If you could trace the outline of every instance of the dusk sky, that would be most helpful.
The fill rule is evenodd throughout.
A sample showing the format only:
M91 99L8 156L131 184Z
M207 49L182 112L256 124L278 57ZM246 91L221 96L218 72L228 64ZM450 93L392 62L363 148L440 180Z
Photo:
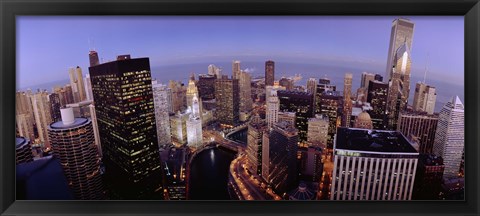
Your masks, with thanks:
M140 57L150 57L151 67L195 63L206 63L205 67L197 73L206 73L208 63L221 61L230 62L235 59L243 61L256 61L260 62L271 59L277 62L348 65L354 67L358 65L367 65L375 73L385 74L387 55L392 22L397 17L389 16L336 17L332 16L268 16L262 17L210 16L104 17L21 16L17 18L17 89L54 81L68 79L68 67L81 66L84 73L88 73L88 51L93 48L99 53L101 61L109 61L121 54L131 54L133 58ZM412 75L423 77L428 55L428 70L427 79L436 79L458 84L464 83L464 16L425 17L409 16L408 18L415 23L412 52ZM224 74L231 74L231 68L224 68Z

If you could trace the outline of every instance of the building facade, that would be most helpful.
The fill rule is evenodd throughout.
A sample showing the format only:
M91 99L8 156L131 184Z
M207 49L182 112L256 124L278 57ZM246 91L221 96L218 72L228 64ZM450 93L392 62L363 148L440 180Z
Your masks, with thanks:
M132 59L128 54L117 58L118 60L97 65L89 68L91 79L97 119L103 154L103 162L105 166L105 176L108 183L110 195L114 199L163 199L162 171L157 138L150 63L148 58L140 58Z
M433 148L433 152L434 154L443 158L445 167L444 178L451 178L456 177L459 175L462 158L462 156L464 149L464 106L457 95L445 104L440 112L437 127Z
M269 60L265 62L265 86L273 86L274 84L275 78L275 62L271 60Z
M166 85L161 84L156 81L152 81L153 99L154 99L155 115L156 127L158 143L159 146L163 146L167 145L171 143L170 119L169 117L168 90Z
M87 200L92 200L105 199L104 189L100 172L100 162L94 135L92 120L85 118L75 118L73 112L72 108L61 109L61 120L53 123L49 125L48 132L49 138L51 142L54 154L60 161L64 171L70 187L72 190L76 199Z
M411 200L419 153L412 146L412 145L401 133L394 131L381 131L361 129L339 128L336 137L334 152L334 165L330 200Z
M252 173L257 173L255 174L262 175L262 148L263 134L267 129L267 125L265 121L261 119L258 115L257 115L252 118L248 125L247 140L247 149L248 167Z
M295 127L299 130L298 133L299 141L303 142L307 141L308 121L309 118L313 117L313 107L314 109L313 100L313 95L309 93L304 92L292 91L287 91L281 90L277 92L280 103L280 111L285 112L294 112L296 116Z
M424 112L403 112L400 113L397 131L399 131L406 136L415 139L419 144L419 154L433 154L433 147L439 118L438 114L434 115L429 114Z
M234 126L238 124L239 120L239 100L240 96L238 79L229 79L225 77L216 80L215 85L216 110L216 117L218 122L227 126Z
M389 80L392 78L392 68L396 63L395 54L400 47L405 43L411 50L412 46L414 32L414 28L415 24L408 19L400 18L393 20L389 45L386 72L386 79Z

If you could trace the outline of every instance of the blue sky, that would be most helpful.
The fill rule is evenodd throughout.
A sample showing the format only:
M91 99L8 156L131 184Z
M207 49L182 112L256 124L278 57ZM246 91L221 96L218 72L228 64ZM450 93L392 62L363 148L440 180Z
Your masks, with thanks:
M234 59L245 61L263 61L270 59L280 62L288 62L355 66L359 65L371 67L372 72L385 73L387 54L392 21L398 17L388 16L365 16L359 17L331 16L202 16L113 17L71 16L18 16L17 21L17 87L25 87L68 78L68 67L79 66L83 68L84 73L88 72L88 51L93 48L98 51L101 61L113 60L118 54L130 54L134 57L149 57L152 67L192 63L206 63L205 70L209 62L230 61ZM423 77L428 55L428 69L427 79L436 79L459 84L464 82L464 20L462 16L427 17L408 16L415 24L415 28L412 49L412 75Z

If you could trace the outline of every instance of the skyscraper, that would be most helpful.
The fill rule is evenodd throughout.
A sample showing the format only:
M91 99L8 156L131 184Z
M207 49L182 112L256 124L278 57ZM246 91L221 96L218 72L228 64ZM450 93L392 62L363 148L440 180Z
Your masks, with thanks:
M70 68L69 71L70 80L70 84L72 88L72 95L73 93L74 102L77 103L86 100L86 95L82 72L81 68L78 66L75 68Z
M277 92L280 103L280 111L285 112L295 112L296 116L295 126L298 130L298 139L301 143L307 141L308 121L309 118L313 117L313 95L309 93L296 91L287 91L281 90Z
M159 146L164 146L170 144L171 142L170 122L168 106L168 90L166 85L160 84L155 79L152 83L153 97L154 98L155 114L156 127L158 143Z
M326 148L328 139L329 120L327 115L317 114L314 118L310 118L308 122L308 127L307 140L312 146Z
M397 131L402 132L405 136L414 138L419 144L419 154L429 154L433 153L433 147L438 121L438 115L431 115L427 113L417 112L402 112L399 117Z
M394 56L394 60L392 68L392 72L390 76L387 100L387 107L386 112L388 120L387 125L389 129L396 130L399 113L405 110L407 106L410 90L411 57L410 49L406 42L401 46L397 49Z
M196 148L200 147L203 143L202 124L202 122L200 118L200 108L198 97L195 95L192 100L192 106L190 107L191 111L190 115L186 123L187 128L187 140L188 146Z
M222 77L221 79L217 79L215 83L216 112L216 116L218 121L222 124L230 126L234 126L238 123L239 119L239 100L240 96L239 89L238 79L229 79L226 77Z
M315 95L317 90L317 80L314 78L309 78L307 81L307 93L311 93L311 94Z
M269 183L277 194L283 194L292 189L296 186L297 174L297 170L298 130L286 122L279 122L274 125L272 130L269 135L269 156L270 160Z
M101 62L99 62L99 58L98 53L94 50L90 50L89 53L89 57L90 67L92 67L97 65Z
M400 18L393 20L392 25L388 54L386 72L386 79L389 80L392 78L392 67L396 64L395 55L398 49L405 43L411 50L413 41L414 27L415 24L411 21L407 19L403 18Z
M282 77L279 81L279 85L285 87L286 89L286 90L290 91L294 89L294 83L292 79L284 77Z
M334 152L334 165L330 200L409 200L411 199L417 164L419 154L412 146L412 145L400 132L392 131L382 131L362 129L343 128L339 128L336 137Z
M95 144L94 133L91 120L86 118L75 118L73 112L72 108L61 109L61 120L50 124L48 128L48 133L52 146L54 154L60 161L70 186L76 199L87 200L104 199L105 197L102 181L100 174L100 161L98 155L97 147Z
M319 83L317 84L317 88L315 98L315 114L321 114L321 105L320 103L322 95L325 91L329 91L332 92L336 91L336 86L330 84L330 80L327 78L321 78L320 80L319 78Z
M278 123L278 115L280 107L280 103L276 93L276 91L275 91L273 96L269 97L268 98L266 104L266 119L268 127L269 128L271 128L277 121Z
M445 166L444 177L446 178L450 178L458 176L462 159L462 155L464 148L464 106L458 96L455 96L443 106L440 112L437 127L433 149L434 154L443 158Z
M252 106L253 102L252 100L251 83L251 75L245 71L241 70L237 75L238 75L239 82L240 98L239 108L240 112L248 112L252 110Z
M329 122L328 133L327 148L331 149L333 148L334 136L336 134L337 128L340 126L340 122L343 105L343 99L340 92L336 91L326 91L321 94L318 102L319 104L319 114L324 114L328 116Z
M105 174L113 199L161 199L163 190L161 180L162 172L157 139L154 106L149 59L145 58L132 59L128 56L120 56L118 60L105 63L89 68L91 78L97 118L103 153L103 160L105 167Z
M259 115L255 115L249 123L248 125L247 140L247 150L246 152L248 160L248 167L252 173L260 175L262 174L262 148L263 134L267 129L267 125L265 121L261 119Z
M95 106L92 104L89 105L90 113L90 119L91 119L94 132L95 144L97 147L98 152L100 157L103 157L103 152L102 152L100 136L98 127L98 123L96 115Z
M435 104L437 95L435 89L436 91L435 87L428 85L422 82L418 82L416 85L414 96L413 104L413 108L415 111L426 112L429 114L433 114L434 112Z
M388 84L378 81L370 81L367 98L367 102L371 104L372 109L369 113L373 124L373 128L381 130L386 129L386 108L388 89Z
M172 141L176 143L177 144L182 145L187 143L187 122L190 116L190 113L188 109L187 112L182 113L179 111L174 115L170 115L170 124Z
M87 73L85 76L85 85L86 99L89 100L93 100L93 95L91 83L90 74Z
M265 62L265 86L273 86L274 84L274 80L275 80L274 76L275 72L275 62L271 60L269 60Z
M60 107L61 107L59 95L56 93L52 93L48 95L49 99L50 109L51 118L53 122L59 121L60 119Z
M240 63L240 61L236 60L235 59L232 63L232 79L239 79L239 74L241 70Z
M220 68L219 68L213 64L210 64L208 67L208 74L214 76L216 76L216 78L220 78L222 76L221 73L222 69Z
M200 74L199 77L198 84L197 89L198 87L198 93L200 98L205 101L206 100L210 100L215 99L215 80L217 79L216 75L204 74Z
M187 100L186 96L187 88L181 83L171 80L170 81L168 86L171 91L171 97L172 103L171 101L172 107L172 113L177 113L178 111L183 112L187 107Z
M195 82L194 74L193 73L190 79L189 78L186 94L186 99L187 105L186 103L187 108L192 106L193 97L196 95L197 97L198 95L198 89Z
M47 130L48 126L52 121L50 111L50 105L48 101L48 93L39 91L31 96L32 105L35 118L35 124L37 129L39 142L35 142L42 144L43 148L50 149L50 143Z
M344 99L343 107L342 126L347 127L349 127L352 110L351 90L352 88L352 76L354 76L350 73L346 73L344 79L344 95L343 99Z
M362 72L361 77L361 83L360 87L362 87L366 89L368 89L369 83L371 81L375 80L375 74L364 72Z
M18 132L18 136L26 138L30 140L30 142L34 142L35 140L34 126L35 120L31 98L31 95L27 92L16 92L16 124Z

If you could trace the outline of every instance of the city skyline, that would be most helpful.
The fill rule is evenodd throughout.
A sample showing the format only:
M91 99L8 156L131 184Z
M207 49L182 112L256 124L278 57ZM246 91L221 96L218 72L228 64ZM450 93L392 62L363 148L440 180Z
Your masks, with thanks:
M108 17L111 25L103 25L117 44L108 50L117 52L116 58L108 59L89 42L89 53L77 58L79 62L86 60L90 67L76 64L57 76L69 77L69 82L48 81L50 86L16 91L17 170L26 170L17 180L17 194L26 199L49 199L40 192L58 189L60 196L78 199L165 200L464 200L465 158L463 73L445 72L464 63L456 64L459 44L434 43L448 35L439 30L431 32L426 47L415 29L426 30L430 27L449 26L431 23L426 27L419 26L416 20L404 17L394 17L389 28L379 28L375 22L389 17L360 19L321 17L326 24L312 17L278 18L286 23L285 29L270 17L231 17L213 20L207 16L186 25L178 25L193 17L157 17L167 20L172 34L155 38L159 30L147 25L162 23L155 19L131 27L132 21ZM418 41L419 47L441 49L425 59L424 76L430 69L429 62L446 70L434 70L436 79L425 78L414 65L422 60L413 58L417 54L414 41ZM375 66L378 47L372 45L379 29L390 34L377 34L390 40L374 41L388 44L388 54L383 55L387 68L367 69L367 65ZM30 184L47 185L34 180L47 177L48 171L60 166L63 171L53 178L70 189L55 186L30 189ZM253 47L256 51L242 57L222 53L222 49L229 53ZM255 29L264 26L248 38L236 33L244 27ZM65 61L44 55L31 59L46 64L53 58L61 66ZM219 27L221 23L229 25L230 32L223 34L204 27ZM167 43L173 50L156 49L157 41L166 42L168 37L177 43ZM190 31L209 32L198 35L197 40L184 40ZM52 164L39 173L36 165L47 161ZM337 47L323 57L318 48ZM75 34L62 40L76 47ZM199 67L179 72L178 67L194 65ZM25 148L31 149L32 162L25 153ZM185 58L177 58L174 54L159 58L169 51ZM148 53L151 48L156 52L146 56L137 53ZM367 27L360 23L367 20L373 24ZM91 31L100 23L90 22ZM190 56L200 49L205 54ZM458 80L441 80L455 75ZM334 39L322 40L322 33ZM118 28L116 22L124 21L122 28ZM161 71L177 61L172 69ZM291 31L297 27L307 31ZM302 53L294 52L301 45ZM25 61L16 64L31 66ZM51 49L52 55L62 54ZM33 47L28 54L36 53ZM184 73L189 73L186 83ZM359 49L368 46L372 49Z
M384 75L388 50L388 43L393 17L388 16L376 17L337 17L325 16L281 17L277 16L267 17L250 16L246 17L230 16L220 18L209 16L201 17L189 16L175 17L169 16L151 17L35 17L22 16L17 19L17 88L24 88L57 80L71 67L81 66L85 71L90 63L83 57L92 49L96 49L102 62L113 60L117 54L127 53L141 57L150 57L153 72L168 73L168 71L154 71L157 67L190 63L230 62L234 59L262 62L271 59L280 62L285 62L349 66ZM412 76L423 77L426 67L428 67L427 80L438 79L453 83L463 83L464 46L463 41L463 17L425 17L412 16L406 17L415 22L415 31L412 49ZM206 73L205 67L185 72ZM281 71L277 70L277 74L293 74L295 71ZM327 71L318 71L318 76L329 73ZM45 55L45 49L49 54Z

